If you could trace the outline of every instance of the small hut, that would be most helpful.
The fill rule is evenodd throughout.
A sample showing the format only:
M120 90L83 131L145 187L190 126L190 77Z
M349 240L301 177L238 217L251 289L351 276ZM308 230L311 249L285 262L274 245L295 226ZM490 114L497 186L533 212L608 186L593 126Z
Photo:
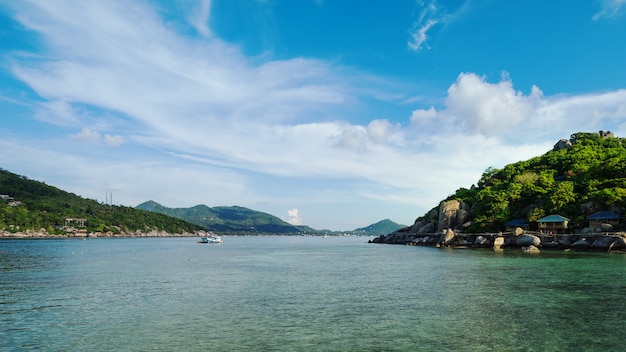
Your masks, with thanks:
M559 233L563 234L567 230L570 219L564 217L559 215L554 214L542 218L538 220L538 229L540 232L556 234Z
M591 215L587 216L588 223L590 228L595 228L602 227L603 224L610 224L614 226L618 224L621 218L618 214L611 212L605 211L597 212Z
M505 223L505 231L510 232L515 231L516 228L522 228L523 230L527 230L529 226L529 224L526 220L522 219L515 219Z

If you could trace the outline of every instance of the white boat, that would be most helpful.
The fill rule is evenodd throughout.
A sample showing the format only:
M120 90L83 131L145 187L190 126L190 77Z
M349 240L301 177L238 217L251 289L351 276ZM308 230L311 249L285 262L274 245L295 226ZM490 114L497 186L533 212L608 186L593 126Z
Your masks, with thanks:
M223 242L222 237L214 234L208 234L205 236L200 237L199 243L221 243Z

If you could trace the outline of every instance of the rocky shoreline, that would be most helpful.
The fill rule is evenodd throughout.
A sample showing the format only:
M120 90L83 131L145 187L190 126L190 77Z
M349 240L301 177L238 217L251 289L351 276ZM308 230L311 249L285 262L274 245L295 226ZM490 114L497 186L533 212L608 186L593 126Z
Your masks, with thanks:
M26 230L22 232L11 232L0 230L0 239L43 239L66 238L122 238L153 237L191 237L206 236L207 232L203 231L176 233L173 234L163 231L152 230L147 232L143 231L129 231L118 233L118 234L110 232L106 233L94 233L78 232L63 234L62 235L50 234L42 229L40 230Z
M582 251L626 252L626 233L572 234L546 235L524 231L519 228L512 232L504 233L456 233L452 230L446 229L438 233L431 233L421 234L404 232L396 232L386 235L382 235L369 241L369 243L391 244L455 248L490 248L495 250L516 249L531 253L539 253L541 249L546 249Z
M602 228L596 229L585 228L581 233L563 234L550 234L528 231L518 228L508 232L488 233L469 233L465 231L469 226L468 216L469 210L463 202L454 200L441 203L439 210L433 209L426 221L416 221L413 225L396 231L392 233L374 238L368 243L393 244L457 248L492 248L496 250L509 249L520 249L525 252L532 253L539 253L541 249L588 251L626 252L626 232L602 232Z

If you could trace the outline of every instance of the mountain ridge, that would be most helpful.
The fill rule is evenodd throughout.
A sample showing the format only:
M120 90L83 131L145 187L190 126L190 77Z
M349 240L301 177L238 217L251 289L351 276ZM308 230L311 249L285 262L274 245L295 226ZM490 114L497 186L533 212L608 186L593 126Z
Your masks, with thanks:
M284 221L270 214L239 206L223 206L209 207L203 204L196 205L188 208L172 208L166 207L152 200L150 200L135 206L138 209L157 212L177 218L186 220L197 225L218 233L240 234L257 234L261 233L276 234L299 234L302 232L299 228Z
M149 200L136 206L139 209L157 212L182 219L203 227L214 232L228 234L261 234L265 233L298 235L297 234L323 235L328 234L332 235L347 234L367 236L375 236L397 230L405 226L396 223L388 219L383 220L365 227L347 231L318 230L305 225L292 225L273 215L240 206L223 206L209 207L203 204L196 205L188 208L169 208L153 200Z

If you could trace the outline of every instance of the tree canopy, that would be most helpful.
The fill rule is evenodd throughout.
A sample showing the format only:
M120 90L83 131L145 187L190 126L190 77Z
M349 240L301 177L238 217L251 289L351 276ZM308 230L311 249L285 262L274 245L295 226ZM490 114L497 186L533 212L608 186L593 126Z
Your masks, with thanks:
M86 219L85 228L88 232L109 232L118 233L122 231L146 231L157 230L172 233L193 232L203 228L182 220L159 214L128 207L103 204L93 200L83 198L76 195L28 178L0 169L0 194L11 197L11 201L4 199L0 200L0 230L21 231L28 229L44 229L53 234L63 233L63 227L67 218L77 218Z
M585 133L581 132L572 135L569 140L571 144L570 148L555 149L537 157L507 165L503 169L488 168L474 187L459 189L445 200L455 199L464 201L470 208L469 217L473 224L467 229L472 232L491 231L503 228L504 224L511 220L521 218L532 222L551 214L558 214L573 220L569 223L574 227L585 227L585 216L596 211L607 210L622 213L626 207L626 139L594 133ZM427 214L419 219L428 219Z

